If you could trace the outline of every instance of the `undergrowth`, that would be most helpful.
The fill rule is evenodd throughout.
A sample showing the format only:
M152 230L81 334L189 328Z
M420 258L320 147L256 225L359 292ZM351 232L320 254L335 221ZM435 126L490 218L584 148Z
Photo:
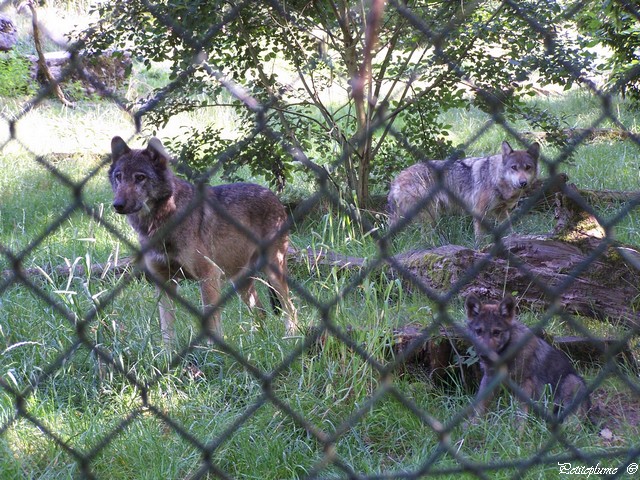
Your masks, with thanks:
M517 427L518 407L506 394L483 420L466 430L454 421L472 400L473 390L456 378L443 385L407 366L394 364L393 330L408 324L431 326L438 317L437 307L424 296L408 292L400 279L383 269L369 271L332 265L317 266L311 261L290 263L294 300L303 326L324 333L302 349L303 337L285 338L282 320L271 313L261 322L234 296L224 305L222 320L229 349L195 342L201 322L186 306L178 307L178 346L193 345L184 358L167 357L158 327L158 305L152 285L128 271L101 275L82 274L89 266L129 255L137 240L124 220L110 209L111 195L104 168L109 137L132 126L115 118L104 103L95 110L33 112L24 121L58 123L59 132L79 124L79 138L104 119L109 130L97 140L99 154L62 155L51 162L74 183L98 169L81 191L82 208L67 210L78 199L65 183L34 161L34 154L45 147L33 145L31 151L5 148L0 156L0 268L11 269L13 257L20 257L22 267L35 270L28 283L3 281L0 308L0 468L2 478L67 478L81 475L81 462L70 450L92 456L89 468L98 478L187 478L210 464L236 478L296 478L315 473L323 477L345 477L351 474L400 476L416 472L445 474L463 463L503 463L505 468L489 472L492 478L510 478L517 473L517 460L528 461L544 449L551 460L568 449L536 416L527 419L525 435ZM364 260L365 269L380 256L378 237L386 233L384 214L376 216L369 229L334 205L298 221L291 234L291 245L313 257L328 251ZM598 140L580 147L565 168L571 179L584 188L637 189L638 148L627 141ZM472 246L474 233L469 217L446 217L436 230L415 225L393 239L393 253L449 243ZM611 444L598 435L598 428L568 422L563 435L586 454L602 452ZM549 212L529 214L512 228L523 233L548 232L554 223ZM637 212L631 213L616 228L620 241L640 245ZM615 428L616 446L637 448L637 425L621 422ZM505 133L495 127L467 154L494 153ZM575 111L571 125L585 125L583 96L556 99L565 111ZM623 377L635 378L633 373L615 368L598 391L627 392ZM558 475L553 461L529 471L531 477L549 478ZM199 291L187 282L180 290L185 300L199 310ZM472 111L459 118L461 139L481 115ZM450 318L463 322L461 298L448 305ZM78 339L78 333L109 356L108 363ZM553 334L567 333L563 323L553 318L548 327ZM601 373L600 365L580 370L591 380ZM615 215L619 205L600 206L604 216ZM292 189L313 190L306 176ZM535 324L536 315L524 311L523 320ZM543 153L551 159L558 152L543 146ZM585 324L601 335L613 333ZM237 356L244 358L250 369L237 362ZM616 396L622 406L630 401ZM67 265L66 271L51 268Z

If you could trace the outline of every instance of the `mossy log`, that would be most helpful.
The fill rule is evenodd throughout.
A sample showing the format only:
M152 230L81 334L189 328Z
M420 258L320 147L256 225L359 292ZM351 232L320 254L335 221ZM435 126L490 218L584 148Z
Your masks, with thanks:
M396 356L402 356L404 364L411 365L416 364L434 380L449 385L452 378L457 378L467 387L477 385L482 375L478 363L471 360L467 353L471 344L467 339L450 328L441 328L437 333L427 334L419 326L407 325L394 331L393 351ZM611 359L637 372L637 362L627 342L621 344L617 338L554 337L543 335L545 341L566 353L574 361L589 364L596 362L606 362Z
M640 252L634 247L619 244L608 235L595 217L585 210L589 205L580 190L561 181L562 188L554 193L553 200L557 225L552 233L532 236L510 235L481 250L455 245L448 245L400 254L386 260L383 267L403 280L407 290L421 292L434 299L452 290L462 296L474 293L488 299L501 299L505 290L516 295L520 304L542 311L554 306L563 312L622 324L640 332ZM318 265L338 266L342 268L360 267L365 264L364 259L320 252L298 252L292 259ZM629 196L629 210L640 203L640 195L634 193Z
M419 291L435 298L454 288L462 297L472 292L488 299L500 299L506 286L507 292L515 292L520 304L539 310L545 310L554 303L565 312L620 323L640 331L640 252L630 247L618 245L606 239L596 242L592 239L572 241L561 240L551 236L510 236L502 239L500 249L494 246L479 250L454 245L450 245L398 255L387 261L382 268L401 278L408 291ZM289 262L305 262L315 268L334 267L345 269L362 268L366 259L325 252L290 249ZM132 258L121 258L116 266L112 263L92 265L92 277L103 277L109 273L117 275L139 275L139 270L132 268ZM45 272L68 277L72 266L64 265L46 269L32 268L21 270L21 275L27 277L38 276ZM86 275L83 266L79 264L73 267L73 275ZM2 271L3 281L16 276L13 270Z
M461 296L474 293L488 299L500 299L504 291L515 292L520 304L539 310L545 310L554 303L565 312L620 323L640 331L640 270L632 264L640 262L640 252L632 248L607 244L573 243L548 237L526 236L511 236L502 240L503 247L495 252L490 248L480 251L460 246L448 245L432 249L411 252L394 257L392 263L387 263L383 268L402 278L408 291L419 291L436 298L454 287ZM363 267L364 259L327 252L290 251L289 262L307 262L316 267L331 266L347 269ZM102 277L108 273L118 275L138 275L139 271L131 268L131 258L123 258L117 264L93 264L92 275ZM72 267L66 265L46 269L48 273L67 277ZM21 275L28 277L39 276L45 271L38 268L21 269ZM2 271L2 280L7 280L16 276L13 270ZM74 275L85 276L83 265L75 265Z
M453 289L462 297L472 293L487 299L501 299L505 290L516 295L520 305L543 311L554 305L564 312L623 324L640 332L640 252L632 247L619 245L607 238L571 238L565 233L563 238L554 235L536 236L524 236L514 235L503 238L500 243L481 250L455 245L450 245L404 253L387 260L382 268L402 279L406 289L412 292L421 292L432 298L437 298ZM292 251L290 258L293 262L305 261L317 267L326 266L348 269L361 268L365 263L364 259L340 255L331 252Z
M406 254L398 258L396 271L405 281L408 289L421 291L435 297L455 287L461 295L474 293L485 298L500 299L504 291L515 292L520 304L543 310L555 304L565 312L610 321L620 321L631 328L640 329L640 271L626 257L640 258L640 253L633 248L611 245L606 239L599 243L585 242L569 242L550 237L528 236L511 236L502 240L500 247L492 246L480 251L458 246L447 246Z
M461 296L474 293L488 299L500 299L504 291L515 292L520 305L543 311L553 306L564 312L620 323L640 332L640 253L635 247L618 244L587 210L588 204L577 188L565 184L554 196L556 227L550 234L531 236L511 235L481 250L455 245L450 245L400 254L382 261L379 267L402 279L408 290L421 292L433 298L439 298L450 290ZM297 250L290 249L289 259L292 263L303 262L314 267L325 265L347 269L361 268L368 263L365 259L325 251ZM137 270L129 268L129 259L122 259L116 264L92 265L93 276L103 276L110 272L127 275ZM640 195L633 194L626 206L630 210L640 205ZM59 275L69 275L69 265L48 269ZM29 276L42 274L41 268L21 270L22 275ZM16 276L15 272L4 271L1 278L6 281ZM82 269L77 265L74 274L83 275Z

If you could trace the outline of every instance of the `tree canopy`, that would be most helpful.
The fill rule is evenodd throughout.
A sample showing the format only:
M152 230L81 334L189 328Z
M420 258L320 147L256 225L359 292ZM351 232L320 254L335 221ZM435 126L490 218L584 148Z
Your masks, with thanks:
M584 47L594 40L588 28L576 29L576 7L552 0L451 2L428 0L388 0L260 2L241 1L181 0L162 2L108 0L96 6L100 20L84 32L83 42L90 53L116 48L129 50L148 67L154 62L168 62L171 70L170 82L136 104L136 116L153 125L162 125L178 112L232 105L242 120L234 137L212 124L189 133L177 147L193 169L202 170L217 164L230 178L240 165L248 165L254 174L264 174L275 187L282 188L301 161L327 173L344 192L363 206L369 200L371 183L386 183L394 171L424 158L441 158L461 152L467 145L452 145L447 134L453 127L440 121L442 111L474 104L487 112L487 124L502 123L508 131L510 120L525 119L535 128L553 132L562 128L558 119L524 101L538 88L552 82L569 88L593 68L593 58Z

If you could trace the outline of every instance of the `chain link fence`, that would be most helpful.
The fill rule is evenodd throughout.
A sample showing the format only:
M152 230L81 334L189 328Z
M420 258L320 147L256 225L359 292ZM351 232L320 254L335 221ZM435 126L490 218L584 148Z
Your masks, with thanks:
M81 47L69 47L69 61L57 76L64 91L72 76L122 112L138 135L156 130L146 122L161 122L167 105L181 111L171 95L197 77L211 84L240 111L246 135L226 141L198 173L179 159L173 166L199 185L228 174L236 158L272 157L251 143L260 136L281 160L253 170L278 187L299 174L313 187L290 208L289 284L302 328L298 335L283 337L279 320L256 320L238 303L235 289L227 286L213 311L222 311L224 336L202 330L209 316L187 282L175 297L179 343L170 356L162 345L150 272L138 265L145 254L122 218L108 212L112 201L105 175L112 161L105 136L103 156L80 174L67 172L54 152L41 152L31 144L42 132L20 132L30 113L50 102L55 89L49 84L19 106L18 113L3 111L2 163L8 168L18 148L36 174L16 169L43 196L38 212L30 212L18 191L2 191L0 336L2 411L0 427L5 478L236 478L352 478L493 477L587 475L632 476L640 454L638 435L640 388L636 371L640 258L632 242L638 239L638 173L640 142L633 123L598 79L586 78L580 56L589 57L587 50L565 51L561 39L577 34L561 26L589 8L584 2L472 2L466 5L388 1L292 5L275 0L258 6L250 2L223 2L203 34L188 27L207 10L201 2L183 3L183 10L149 2L126 2L113 10L130 8L169 34L174 54L189 59L142 102L133 105L90 66ZM508 398L530 403L525 386L507 382L511 390L479 420L473 418L479 374L478 359L464 330L464 298L471 293L498 301L512 291L527 322L539 336L546 329L574 332L576 337L546 339L569 352L588 384L570 410L591 395L592 419L570 417L562 425L535 402L530 409L536 413L514 427L520 411ZM460 218L462 237L442 232L459 220L439 219L432 225L420 216L443 190L454 196L464 191L438 181L394 226L388 226L386 205L389 181L402 169L439 151L451 163L466 156L494 129L526 146L541 141L540 179L504 222L476 217L489 231L485 237L470 239L473 211ZM540 48L550 64L529 64L516 57L530 77L496 78L496 84L518 90L539 72L557 68L601 110L581 128L559 128L544 111L538 117L510 97L513 92L476 81L477 43L492 43L495 23L506 20L537 35L530 50ZM229 75L203 53L212 41L250 29L251 9L286 27L292 44L312 42L318 54L270 89L255 86L269 83L269 66L255 68L256 78ZM311 88L313 65L321 64L366 113L359 125L357 107L346 115L359 127L349 133L327 109L335 128L323 133L334 148L312 146L285 118L274 124L295 91ZM424 100L453 88L449 77L463 85L458 102L477 105L483 117L456 146L423 144L393 119L403 111L420 113ZM617 142L624 142L632 188L604 192L575 188L563 178L564 168L582 163L582 149L604 130L608 138L598 155ZM417 67L405 79L385 70L385 52L404 40L421 46L402 59L408 65L425 65L452 74L424 87ZM62 231L79 220L91 232L100 232L106 247L71 254L60 246ZM396 149L377 167L363 168L382 131ZM346 71L331 66L338 47L357 49L362 61ZM334 8L343 44L312 15L314 9ZM405 82L410 102L387 97L371 78L384 78L380 85ZM259 64L270 52L247 36L243 52ZM46 210L54 190L68 198L62 211ZM530 236L519 231L533 214L546 218ZM357 181L380 174L379 191L370 192ZM620 2L621 7L638 27L640 17L636 4ZM509 38L489 55L498 63L515 40ZM478 16L483 28L470 42L468 21ZM9 208L22 210L24 221L9 227ZM326 239L333 221L341 225L335 245ZM522 132L522 117L547 132ZM386 37L378 33L395 21L399 35ZM27 214L39 218L33 231L26 230ZM255 277L259 268L251 268L235 284ZM619 243L612 233L623 226L628 233ZM107 38L114 31L96 29L93 38ZM467 246L448 245L450 236L467 241ZM530 364L533 376L543 377L547 371ZM493 186L478 182L467 187L488 190ZM526 347L523 343L508 355L516 358ZM307 117L309 136L318 121ZM465 197L451 201L469 209ZM230 222L238 220L211 206ZM358 209L345 189L363 204ZM267 246L260 244L263 263Z

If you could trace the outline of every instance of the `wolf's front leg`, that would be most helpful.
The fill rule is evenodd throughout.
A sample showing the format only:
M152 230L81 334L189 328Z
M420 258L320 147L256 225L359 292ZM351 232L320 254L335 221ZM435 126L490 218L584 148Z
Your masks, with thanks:
M150 254L145 257L145 264L151 281L155 284L159 299L159 307L160 325L162 336L166 347L169 351L175 342L175 331L174 327L175 317L175 307L171 297L176 297L178 286L175 280L171 278L170 272L163 262L159 262Z
M160 326L163 340L167 349L170 349L175 343L175 329L174 325L175 321L175 306L170 296L171 295L175 296L177 293L177 284L171 280L164 285L164 288L158 285L156 287L159 297Z
M221 278L221 274L214 271L209 275L200 281L200 287L203 306L203 321L202 326L206 333L222 336L222 331L219 301Z
M487 219L487 206L485 202L481 204L476 206L473 211L473 219L474 233L475 247L480 248L484 242L486 242L489 237L489 235L485 228L483 222L486 223Z
M479 417L483 416L487 410L487 406L492 399L494 395L495 390L488 387L492 380L493 376L484 372L479 389L473 401L473 409L467 420L463 424L463 429L466 430L472 425L476 425L478 421Z
M516 395L520 404L520 411L517 418L516 423L519 433L522 434L525 428L530 409L531 402L534 401L534 395L536 396L535 400L539 400L540 395L535 395L536 390L535 387L535 380L530 378L522 380L522 381L518 392L514 392Z
M486 233L483 227L480 219L474 217L474 238L475 242L474 243L476 248L480 248L483 242L486 237Z
M493 375L485 373L482 378L480 386L477 395L475 400L474 398L475 406L475 414L478 416L483 416L487 409L487 405L490 403L494 396L495 388L490 388L489 385L492 381Z

